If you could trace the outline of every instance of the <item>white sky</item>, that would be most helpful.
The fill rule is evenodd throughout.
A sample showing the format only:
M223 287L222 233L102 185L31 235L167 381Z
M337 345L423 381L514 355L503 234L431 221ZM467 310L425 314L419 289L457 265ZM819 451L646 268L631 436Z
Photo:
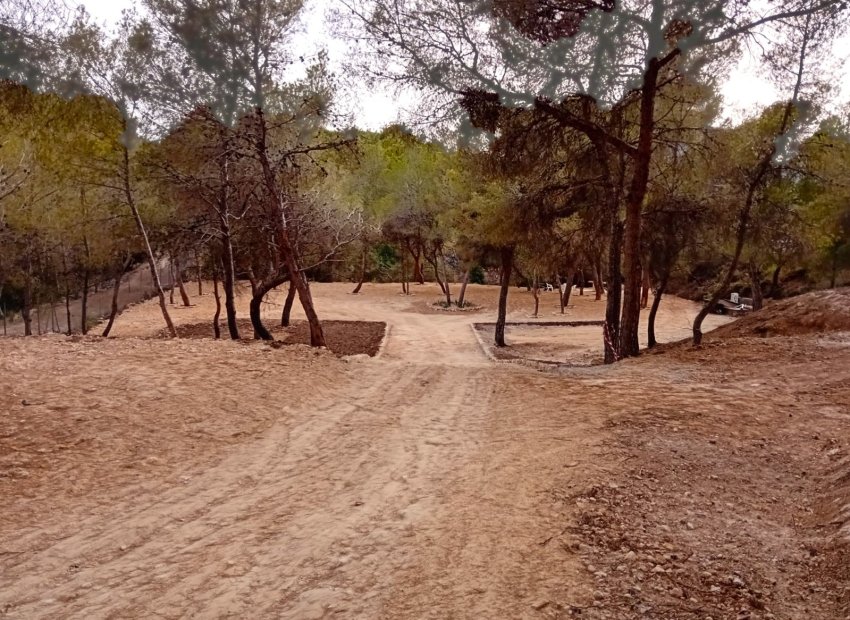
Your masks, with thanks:
M779 99L780 95L768 79L759 75L759 62L755 56L745 56L736 69L732 71L722 90L725 103L724 116L737 119L751 115L763 107ZM406 95L399 102L388 92L377 89L364 87L351 94L354 102L351 107L355 122L359 127L374 130L399 120L403 108L414 105L416 96ZM332 38L323 24L324 9L334 0L308 0L307 31L297 37L296 46L304 45L304 53L312 54L323 46L328 49L332 65L340 63L345 52L343 43ZM834 97L836 101L850 101L850 33L836 41L833 55L836 61L837 82ZM109 24L117 22L122 10L135 4L134 0L79 0L97 21Z

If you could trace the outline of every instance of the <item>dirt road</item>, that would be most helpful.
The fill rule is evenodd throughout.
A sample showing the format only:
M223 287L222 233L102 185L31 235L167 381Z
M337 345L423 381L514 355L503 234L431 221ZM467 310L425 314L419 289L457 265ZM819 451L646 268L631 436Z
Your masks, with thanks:
M470 318L398 312L388 306L392 329L383 357L347 365L358 379L311 385L303 406L292 392L276 393L272 384L262 399L282 404L280 418L252 441L238 444L219 463L174 475L146 477L101 489L72 502L59 497L62 514L44 514L26 534L4 527L0 610L16 618L193 617L379 618L477 617L498 609L513 617L528 616L537 597L563 597L575 564L563 550L554 554L538 545L540 533L558 526L534 480L546 481L563 472L564 459L577 460L587 453L580 426L558 418L564 404L554 391L547 397L546 382L529 371L491 368L469 327ZM230 396L247 408L257 401L248 386ZM540 419L522 405L528 397L548 404ZM357 315L358 300L339 313L344 319ZM69 365L55 372L75 372Z
M585 617L631 617L593 615L594 607L605 608L572 523L589 501L570 499L620 471L625 455L612 449L612 420L653 411L655 395L665 394L664 406L679 411L709 411L719 401L741 403L737 389L713 384L690 365L666 366L663 360L546 374L515 365L494 365L483 353L469 324L481 317L420 312L406 299L387 293L353 297L318 291L319 308L327 318L386 320L392 327L380 358L345 361L298 347L278 349L225 342L121 339L69 341L59 336L3 342L0 403L6 413L0 435L0 489L7 500L0 525L0 616L12 618L555 618L585 608ZM116 333L143 335L156 331L156 309L149 303L132 309L116 326ZM208 315L209 299L176 314L184 323ZM762 392L746 401L751 408L771 406Z

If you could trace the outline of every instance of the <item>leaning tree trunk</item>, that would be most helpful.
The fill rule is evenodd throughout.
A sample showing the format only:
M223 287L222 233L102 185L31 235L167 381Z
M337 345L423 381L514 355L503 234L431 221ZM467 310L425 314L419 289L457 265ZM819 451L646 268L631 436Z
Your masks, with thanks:
M602 295L605 291L603 282L601 262L599 260L595 260L593 265L594 275L594 286L595 300L598 301L602 299Z
M452 304L448 270L447 264L444 256L441 250L440 253L440 257L443 263L444 279L445 286L444 287L444 291L446 298L447 308L450 308Z
M182 271L179 257L174 257L174 271L182 302L185 307L189 307L191 305L190 300L185 287L182 275Z
M290 281L290 285L287 292L282 311L281 320L281 327L288 327L291 322L291 312L295 297L297 291Z
M218 284L219 284L217 268L213 266L213 290L215 302L215 311L213 319L213 330L215 339L220 339L221 333L219 322L222 307Z
M650 310L648 318L648 329L647 336L648 348L654 348L657 344L655 328L656 317L663 295L666 291L669 279L669 269L663 275L655 294Z
M273 289L289 280L289 273L276 275L258 283L254 294L250 303L250 317L254 333L254 339L260 339L270 341L275 339L261 321L261 309L262 303L266 295Z
M471 270L467 269L464 274L457 302L458 308L463 308L465 301L465 295L470 275L470 271Z
M776 152L778 140L774 139L762 158L749 184L745 201L739 213L736 235L736 244L732 260L721 284L714 292L709 301L698 314L693 323L693 344L697 346L701 345L703 334L701 328L704 320L710 311L724 295L730 284L737 269L746 239L747 231L752 209L758 190L771 167L771 163ZM778 138L785 135L790 126L794 109L802 84L807 49L810 39L808 29L811 22L811 16L807 16L806 21L806 35L803 40L799 57L799 61L793 96L785 105L784 113L775 137Z
M718 302L725 294L731 283L738 268L745 241L753 204L755 200L758 187L769 169L774 148L769 150L769 155L764 156L757 171L750 184L744 204L739 213L736 234L736 244L732 259L721 283L716 289L709 300L696 316L692 328L693 337L692 341L694 346L701 345L703 335L701 327L704 320Z
M169 333L171 337L177 337L177 333L168 311L164 293L159 276L155 257L144 225L137 207L130 183L130 173L129 152L126 145L123 149L123 184L126 201L131 211L138 231L143 241L152 279L159 301L160 308ZM125 121L125 131L127 130Z
M364 241L363 247L359 280L355 288L352 292L352 294L359 294L365 280L367 264L368 245Z
M435 252L433 260L429 257L426 256L426 259L429 263L433 267L435 280L440 288L441 293L444 295L446 294L446 288L443 281L440 276L438 266L438 260Z
M118 300L121 282L124 274L131 263L131 257L127 256L121 267L117 273L115 278L111 303L110 315L106 326L102 334L103 337L108 337L118 314L119 309Z
M562 295L559 288L559 295L561 298L560 302L562 305L562 315L567 307L568 307L571 296L572 288L572 283L570 280L566 285L566 286Z
M764 297L761 283L762 277L761 269L757 265L754 260L749 261L748 270L752 288L753 310L762 310L764 303Z
M279 219L278 250L289 277L295 286L309 326L310 334L310 344L314 347L326 347L326 342L322 326L314 305L308 282L298 263L299 261L297 251L290 237L288 218L285 204L279 191L278 180L268 157L267 128L263 109L259 105L255 110L259 126L259 132L255 145L258 158L262 167L265 188L277 211L277 215Z
M495 342L496 346L502 347L506 346L505 339L505 332L507 308L507 301L510 282L510 277L513 270L513 264L514 248L510 246L501 249L501 266L500 289L497 320L495 330Z

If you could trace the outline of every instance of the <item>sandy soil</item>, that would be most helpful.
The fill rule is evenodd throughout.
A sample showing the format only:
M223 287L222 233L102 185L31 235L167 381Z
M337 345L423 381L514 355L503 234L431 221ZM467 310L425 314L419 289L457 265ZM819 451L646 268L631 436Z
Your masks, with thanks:
M697 350L679 346L610 367L564 368L547 372L490 361L479 346L471 322L493 320L495 289L472 287L470 299L485 306L480 313L424 313L418 308L437 299L436 288L414 287L415 296L402 297L393 286L367 285L360 296L347 295L348 285L313 285L320 314L330 319L385 321L389 335L379 358L345 359L297 345L282 348L198 339L173 341L149 338L162 328L154 304L140 304L118 318L114 339L50 337L0 340L0 490L5 501L0 517L0 614L12 618L640 618L831 619L847 618L850 478L846 438L850 429L850 338L845 334L786 338L719 340ZM172 313L182 326L205 321L212 315L211 297ZM577 298L568 318L599 319L603 302ZM526 321L531 296L512 294L511 318ZM694 306L674 301L669 319L686 324ZM278 296L266 308L271 321L280 311ZM554 294L546 318L560 320Z

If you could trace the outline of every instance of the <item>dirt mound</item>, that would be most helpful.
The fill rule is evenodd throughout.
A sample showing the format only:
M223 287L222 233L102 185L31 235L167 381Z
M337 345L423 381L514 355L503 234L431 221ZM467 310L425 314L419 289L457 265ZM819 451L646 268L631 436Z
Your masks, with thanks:
M715 330L712 335L719 337L784 336L839 331L850 331L850 288L843 288L824 291L817 291L773 303L763 309Z
M369 321L324 320L322 324L329 349L340 356L364 354L372 356L377 354L385 333L386 323ZM294 321L290 327L284 327L266 324L268 329L279 342L286 345L295 344L310 344L309 324L305 321ZM210 338L214 336L211 321L178 326L177 330L179 338ZM253 341L253 330L250 320L240 319L237 323L242 339ZM227 338L227 325L222 321L221 328L223 338ZM162 338L167 338L169 334L164 330L157 335Z

